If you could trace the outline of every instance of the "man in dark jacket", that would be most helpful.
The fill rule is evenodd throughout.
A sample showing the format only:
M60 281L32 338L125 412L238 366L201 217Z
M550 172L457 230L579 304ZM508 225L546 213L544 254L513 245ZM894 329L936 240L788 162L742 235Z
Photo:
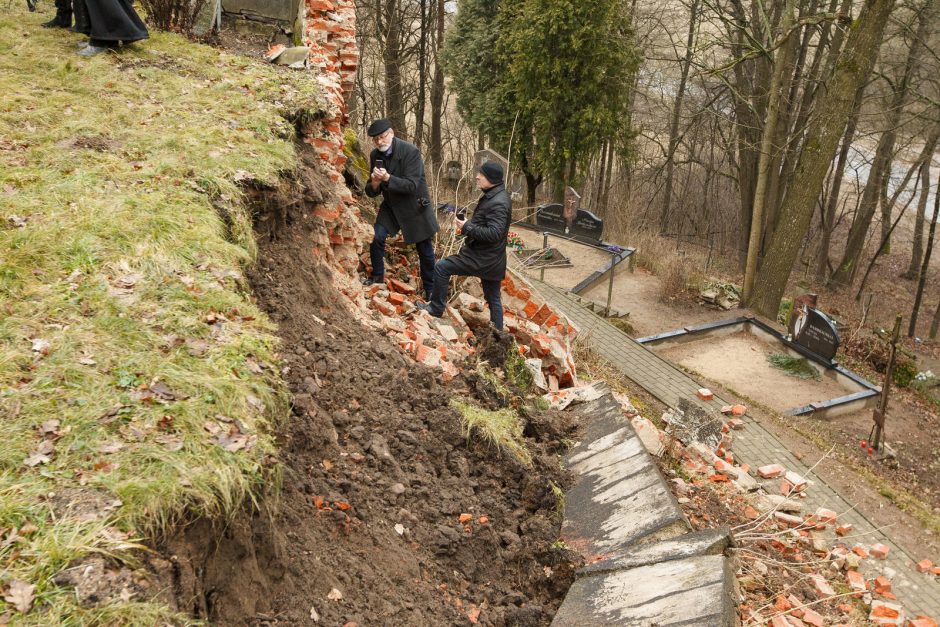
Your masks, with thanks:
M487 161L481 167L476 176L477 184L483 193L469 221L456 220L456 228L464 234L466 239L459 253L441 260L435 265L434 288L427 304L419 303L418 307L437 317L441 317L446 307L450 276L480 276L485 300L490 308L490 320L499 331L503 328L503 309L501 301L501 283L505 276L506 264L506 247L511 218L511 200L503 184L504 170L498 163Z
M419 257L421 279L426 294L430 294L433 286L435 259L432 239L439 229L426 182L422 158L416 146L395 137L389 121L381 118L371 124L367 132L375 146L370 155L370 179L365 188L366 196L375 197L381 194L383 198L374 228L374 237L370 247L370 258L372 266L372 275L364 281L365 285L384 282L385 278L384 256L387 237L402 232L406 243L415 244Z
M75 12L76 23L72 30L86 34L90 37L85 47L77 53L82 56L92 56L115 48L120 44L127 44L148 38L149 34L145 25L133 8L132 0L72 0L72 6Z

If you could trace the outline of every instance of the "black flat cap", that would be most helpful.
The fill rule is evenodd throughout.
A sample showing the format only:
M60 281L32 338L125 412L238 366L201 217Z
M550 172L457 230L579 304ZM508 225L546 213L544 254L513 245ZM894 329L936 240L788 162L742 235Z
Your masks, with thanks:
M480 166L480 170L489 182L495 185L498 184L503 183L504 175L503 167L499 163L492 161L486 161Z
M382 118L374 121L368 128L367 133L369 137L375 137L385 132L391 128L390 120Z

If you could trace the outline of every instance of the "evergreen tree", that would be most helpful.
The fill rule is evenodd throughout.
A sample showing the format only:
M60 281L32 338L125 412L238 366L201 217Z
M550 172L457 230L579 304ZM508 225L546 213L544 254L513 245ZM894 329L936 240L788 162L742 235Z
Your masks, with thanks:
M622 133L628 117L629 93L639 60L634 48L628 6L624 0L522 0L522 9L511 23L511 72L526 114L531 118L537 166L552 180L557 198L562 192L565 184L577 185L579 172L604 141Z
M469 125L485 136L493 148L508 155L514 168L520 168L528 177L530 201L544 171L551 177L559 194L566 183L575 184L578 166L583 166L605 140L629 136L624 133L631 85L639 61L632 45L629 11L624 0L599 0L588 3L569 0L461 0L456 21L445 42L444 67L451 79L451 88L457 95L457 107Z

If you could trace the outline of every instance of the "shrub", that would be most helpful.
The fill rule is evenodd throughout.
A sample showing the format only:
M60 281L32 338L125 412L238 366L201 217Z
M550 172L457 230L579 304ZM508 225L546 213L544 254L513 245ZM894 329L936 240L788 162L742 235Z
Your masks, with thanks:
M147 22L158 30L176 31L186 33L190 33L197 18L206 6L206 0L140 0L147 15Z

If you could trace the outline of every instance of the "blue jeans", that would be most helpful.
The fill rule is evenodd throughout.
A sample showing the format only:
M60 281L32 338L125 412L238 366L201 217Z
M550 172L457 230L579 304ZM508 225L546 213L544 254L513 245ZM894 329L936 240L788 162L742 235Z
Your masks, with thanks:
M474 276L472 272L463 264L457 256L451 256L437 262L434 271L434 287L429 298L429 308L432 315L440 316L444 313L448 299L449 283L451 276ZM481 279L484 298L490 309L490 320L499 331L503 329L503 307L501 301L501 280Z
M376 223L374 227L374 237L370 245L370 259L372 267L372 280L380 281L384 279L385 269L384 261L386 244L389 233L383 225ZM425 294L430 296L434 283L435 253L433 248L432 237L415 244L419 258L420 274Z

